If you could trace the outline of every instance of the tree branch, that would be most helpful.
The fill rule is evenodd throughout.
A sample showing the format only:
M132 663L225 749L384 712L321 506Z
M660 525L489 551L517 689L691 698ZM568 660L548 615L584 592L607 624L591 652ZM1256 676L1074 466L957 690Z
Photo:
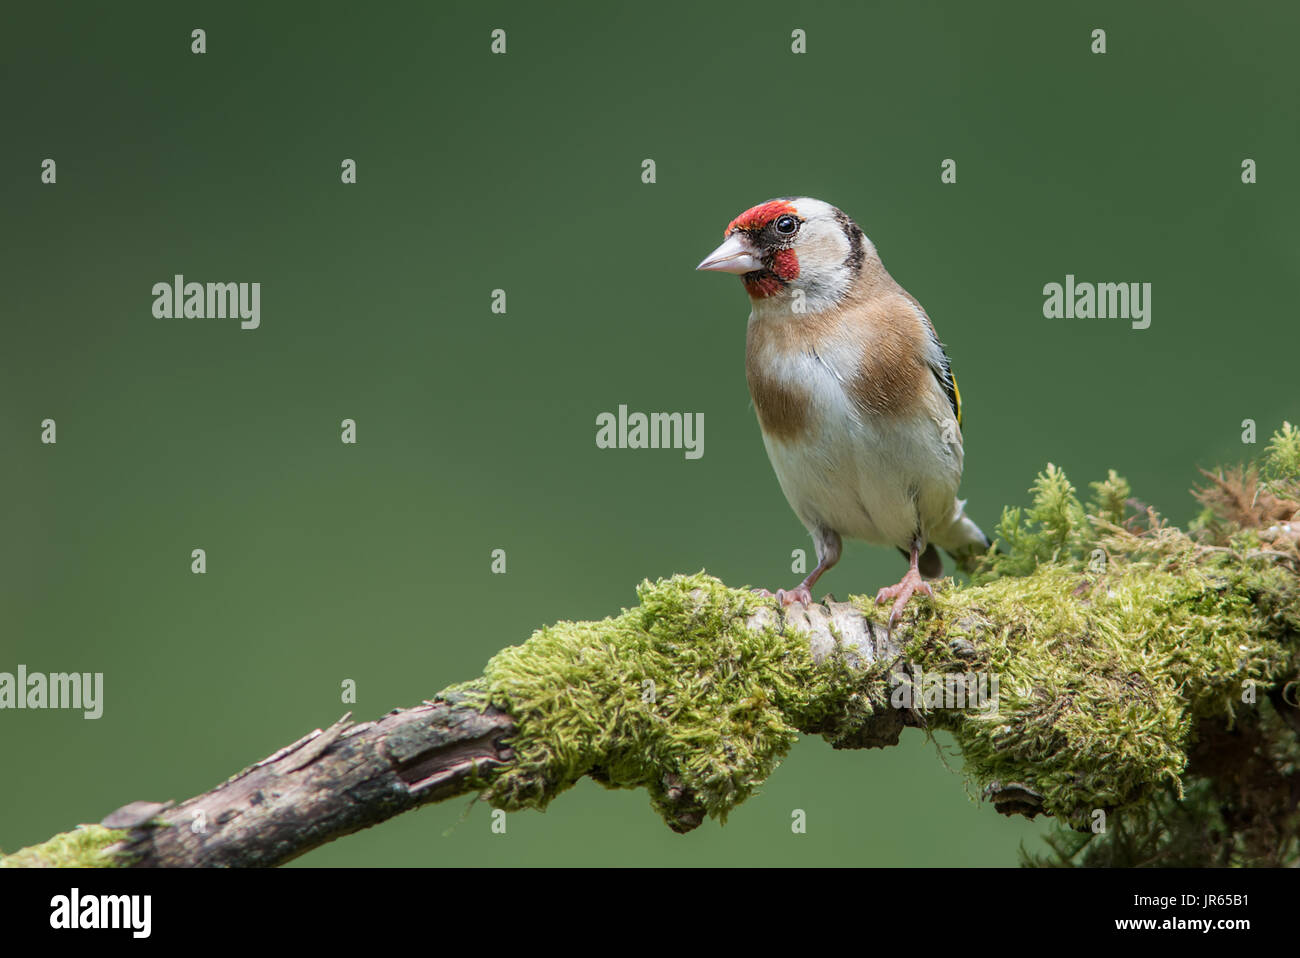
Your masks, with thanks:
M952 733L972 777L1000 813L1055 816L1067 829L1050 842L1061 859L1121 864L1294 863L1300 856L1300 726L1296 705L1300 665L1300 433L1287 427L1274 441L1263 484L1253 472L1220 478L1200 495L1211 511L1193 535L1171 528L1149 507L1127 517L1128 485L1111 473L1085 511L1062 474L1050 466L1035 485L1033 508L1008 511L998 530L1003 547L966 588L942 582L932 599L914 603L892 634L867 599L785 608L702 574L641 583L638 605L600 622L556 623L494 656L479 679L445 690L429 702L356 725L346 715L180 805L135 802L90 825L0 859L0 865L270 866L424 804L474 792L500 810L540 809L585 775L611 788L644 788L668 827L687 832L711 816L722 820L770 775L800 733L821 735L838 749L894 746L907 726ZM1211 852L1202 839L1210 827L1227 838Z

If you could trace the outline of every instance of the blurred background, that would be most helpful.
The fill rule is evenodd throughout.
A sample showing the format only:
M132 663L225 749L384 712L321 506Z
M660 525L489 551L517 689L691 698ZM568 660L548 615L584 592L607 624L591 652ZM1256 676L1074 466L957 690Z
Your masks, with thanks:
M3 321L0 339L0 670L105 672L104 717L61 711L0 711L0 847L9 852L138 799L185 799L349 710L366 720L479 674L491 654L553 620L601 618L634 603L639 580L705 569L732 585L792 586L791 550L813 548L770 472L747 392L743 364L747 302L738 279L693 272L735 214L774 195L809 194L839 205L865 228L892 274L924 304L947 346L965 398L967 512L989 531L1050 461L1082 488L1114 466L1141 497L1181 524L1194 516L1195 468L1252 457L1240 424L1255 419L1261 442L1296 409L1296 7L1259 3L1119 4L749 3L725 5L250 4L13 5L0 14ZM668 832L640 792L608 792L589 781L492 835L488 807L462 799L414 812L306 855L300 865L641 864L1001 865L1042 846L1043 824L1004 819L976 800L950 747L910 730L896 750L836 753L818 738L802 739L756 798L685 837ZM261 328L245 332L235 320L155 319L151 287L179 273L196 282L261 282ZM1043 318L1043 286L1070 273L1085 282L1152 282L1152 324ZM632 410L705 413L704 458L672 450L598 450L594 418L623 404ZM820 586L842 598L896 581L903 567L894 550L853 544ZM42 419L57 420L57 445L40 444ZM507 54L489 53L492 29L506 29ZM490 573L492 549L507 550L507 574ZM1241 183L1242 159L1258 162L1258 184ZM190 573L192 549L206 549L207 574ZM40 183L44 158L57 160L57 185ZM357 444L340 443L342 419L357 421ZM207 54L190 53L192 29L206 30ZM357 161L357 184L339 182L344 158ZM807 834L790 833L794 808L807 812ZM1107 53L1091 53L1093 28L1106 30ZM957 160L957 183L939 181L946 158ZM491 312L492 290L506 290L507 313ZM807 53L791 53L793 29L806 31ZM345 679L357 682L356 705L339 700Z

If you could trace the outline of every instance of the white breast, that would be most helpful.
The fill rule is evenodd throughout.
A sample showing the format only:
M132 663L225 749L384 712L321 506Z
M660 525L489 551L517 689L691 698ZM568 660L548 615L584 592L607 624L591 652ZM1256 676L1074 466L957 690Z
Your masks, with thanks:
M886 417L867 413L856 405L846 387L861 365L861 344L832 338L821 342L815 351L796 353L767 352L758 358L766 375L812 397L805 434L788 440L764 434L765 446L787 501L811 533L820 526L855 539L907 548L918 529L928 539L929 531L950 523L962 468L961 434L952 432L951 409L936 382L933 392L938 401L927 401L914 415Z

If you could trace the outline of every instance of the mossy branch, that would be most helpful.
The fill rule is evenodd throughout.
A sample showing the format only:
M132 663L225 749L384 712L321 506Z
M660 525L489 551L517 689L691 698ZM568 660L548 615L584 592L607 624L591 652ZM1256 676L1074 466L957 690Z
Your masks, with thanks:
M272 865L422 804L472 792L500 810L541 809L585 775L611 788L645 788L664 822L680 833L727 815L765 781L801 733L822 735L837 749L895 745L904 726L949 732L960 747L968 774L1004 814L1053 815L1063 828L1051 841L1057 863L1287 864L1300 858L1300 709L1296 706L1300 681L1300 432L1285 424L1260 464L1216 476L1197 494L1206 510L1188 531L1179 530L1131 498L1127 484L1112 472L1085 506L1063 473L1051 466L1038 477L1029 509L1007 509L997 531L1001 547L964 588L945 581L932 600L916 602L892 634L867 599L786 609L701 573L641 584L638 605L602 622L559 622L491 658L482 677L373 722L352 724L346 716L179 806L135 802L102 821L1 859L2 865Z

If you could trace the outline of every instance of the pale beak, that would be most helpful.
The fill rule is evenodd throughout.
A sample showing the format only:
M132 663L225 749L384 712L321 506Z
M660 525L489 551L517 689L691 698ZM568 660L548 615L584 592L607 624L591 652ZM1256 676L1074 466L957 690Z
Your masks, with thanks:
M706 271L714 271L737 274L745 274L763 269L763 264L757 251L742 232L734 232L726 240L697 266L697 270Z

